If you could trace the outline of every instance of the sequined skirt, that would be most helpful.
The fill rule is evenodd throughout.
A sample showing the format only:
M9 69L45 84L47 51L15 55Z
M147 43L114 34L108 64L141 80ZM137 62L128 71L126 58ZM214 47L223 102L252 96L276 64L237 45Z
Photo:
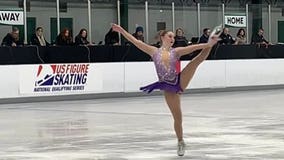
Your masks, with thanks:
M157 90L162 90L176 93L180 93L183 92L182 88L180 86L180 74L178 74L178 79L176 83L172 84L173 83L168 83L164 81L159 81L146 86L140 88L140 90L142 90L144 92L150 93L154 90L159 89Z

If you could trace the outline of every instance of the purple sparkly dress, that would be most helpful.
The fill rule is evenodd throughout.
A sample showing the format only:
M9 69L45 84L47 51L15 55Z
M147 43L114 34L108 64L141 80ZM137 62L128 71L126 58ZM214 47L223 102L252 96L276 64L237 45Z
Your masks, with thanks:
M172 92L178 93L183 92L182 88L180 86L180 75L176 70L176 65L179 59L179 56L178 56L173 48L170 50L169 59L169 65L167 68L165 64L163 64L162 57L162 49L160 48L157 50L159 51L154 54L153 54L152 58L154 62L159 80L160 81L151 84L144 87L141 87L140 90L149 93L156 89Z

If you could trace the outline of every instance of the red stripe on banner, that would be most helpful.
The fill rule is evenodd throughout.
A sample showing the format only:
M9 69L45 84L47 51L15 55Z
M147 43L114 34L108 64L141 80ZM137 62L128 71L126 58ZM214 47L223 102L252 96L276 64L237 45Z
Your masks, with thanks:
M42 70L43 66L41 64L38 69L37 76L37 78L40 74Z
M55 74L56 69L56 65L51 65L52 71L53 69L53 74Z

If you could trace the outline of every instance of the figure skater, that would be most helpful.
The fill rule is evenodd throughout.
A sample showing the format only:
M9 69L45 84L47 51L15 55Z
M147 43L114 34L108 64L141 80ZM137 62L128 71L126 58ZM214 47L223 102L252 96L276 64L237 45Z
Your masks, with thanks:
M221 27L220 26L216 27L212 33L207 43L192 45L184 47L171 48L175 41L174 37L176 37L172 31L162 31L160 34L161 43L161 47L159 48L149 45L139 40L138 40L120 26L116 24L112 24L113 30L122 34L126 39L132 43L141 50L150 55L154 62L156 69L158 75L159 81L144 87L142 87L139 89L149 93L156 89L163 90L165 99L174 119L174 127L175 131L178 141L178 145L177 152L178 156L183 156L185 152L185 143L183 139L182 117L182 113L180 105L180 94L185 90L193 76L197 68L208 56L210 52L212 47L218 42L218 38L220 34L216 34ZM187 64L187 66L179 73L177 73L176 68L176 64L180 57L184 55L189 54L197 50L201 50L201 52Z

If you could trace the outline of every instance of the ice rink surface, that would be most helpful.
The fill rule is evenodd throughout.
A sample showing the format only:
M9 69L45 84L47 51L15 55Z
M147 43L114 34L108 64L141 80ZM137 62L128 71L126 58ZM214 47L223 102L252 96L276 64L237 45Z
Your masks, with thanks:
M284 160L284 90L278 90L248 91L190 94L184 94L181 99L182 103L184 126L184 136L188 147L184 157L176 157L176 140L173 128L172 118L162 96L135 97L123 98L111 98L75 101L69 101L34 103L0 104L0 160L174 160L178 159L211 160Z

